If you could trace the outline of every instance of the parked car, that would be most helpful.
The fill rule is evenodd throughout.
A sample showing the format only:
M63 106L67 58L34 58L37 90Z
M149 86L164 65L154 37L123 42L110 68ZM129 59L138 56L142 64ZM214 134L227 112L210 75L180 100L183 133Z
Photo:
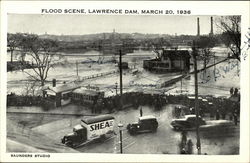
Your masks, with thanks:
M156 117L150 115L148 116L143 116L138 118L138 122L135 122L127 125L127 129L129 133L133 135L134 134L136 134L142 132L156 132L158 127L158 123Z
M196 125L196 115L185 115L184 118L178 119L173 119L171 123L170 122L171 127L175 130L190 130L195 129ZM199 123L200 127L202 125L206 125L206 123L204 119L202 119L199 115Z

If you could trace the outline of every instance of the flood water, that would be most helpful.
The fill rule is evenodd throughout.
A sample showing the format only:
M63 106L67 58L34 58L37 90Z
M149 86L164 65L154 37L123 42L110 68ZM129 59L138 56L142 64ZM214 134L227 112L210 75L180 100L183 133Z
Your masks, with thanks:
M110 55L104 56L96 51L92 51L82 54L62 54L60 58L60 63L49 70L49 74L47 80L51 81L56 78L59 83L67 82L68 83L84 77L94 75L100 73L105 73L118 70L118 65L112 62L114 60L118 61L119 60L118 56ZM206 70L206 73L202 72L198 74L199 86L199 93L201 94L223 96L228 96L230 87L240 87L240 79L239 75L240 67L238 62L234 60L228 60ZM142 72L141 74L134 76L130 71L124 71L123 78L125 92L126 91L126 87L131 88L131 83L132 83L141 89L153 89L146 85L156 85L163 77L166 78L170 75L160 75L151 73L142 69L143 60L148 59L155 58L156 56L152 51L138 51L123 56L123 61L128 63L130 68L135 68ZM28 88L31 82L29 80L31 79L28 74L34 74L33 69L27 69L29 70L8 72L7 77L8 85L7 83L8 93L13 92L17 94L24 94ZM83 85L94 85L103 87L112 94L114 91L115 83L119 83L119 73L115 73L101 78L97 78L84 82ZM171 86L171 90L167 93L179 93L180 91L183 93L194 94L194 77L192 74L188 80L184 79L180 82L178 82ZM215 61L212 58L208 64L209 66L215 62L223 60L227 54L227 49L218 47L213 49L216 55ZM198 69L203 67L202 61L198 61ZM32 62L28 55L25 60ZM13 59L18 59L18 55L17 53ZM50 86L51 82L45 83ZM191 64L191 71L193 68Z

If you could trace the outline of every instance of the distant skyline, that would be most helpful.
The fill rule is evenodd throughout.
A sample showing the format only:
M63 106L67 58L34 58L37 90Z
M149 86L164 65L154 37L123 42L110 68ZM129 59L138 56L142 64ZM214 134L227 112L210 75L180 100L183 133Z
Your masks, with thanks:
M129 15L131 16L123 15L62 15L64 14L56 15L28 14L8 14L8 33L15 33L19 32L24 33L45 34L45 33L53 35L79 35L101 33L108 33L113 32L113 28L118 33L128 33L161 34L179 35L183 34L188 35L197 35L197 17L199 17L200 21L200 35L209 34L211 30L210 18L211 16L167 16L161 15L157 16L153 15ZM214 34L217 30L214 23ZM214 20L219 16L213 16Z

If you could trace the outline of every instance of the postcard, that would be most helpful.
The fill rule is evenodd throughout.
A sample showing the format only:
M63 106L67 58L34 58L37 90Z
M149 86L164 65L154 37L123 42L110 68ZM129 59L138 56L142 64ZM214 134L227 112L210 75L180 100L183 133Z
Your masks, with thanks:
M1 6L1 140L1 161L6 162L151 162L229 162L249 162L249 39L250 33L249 20L249 1L214 1L210 2L178 1L72 1L2 1Z

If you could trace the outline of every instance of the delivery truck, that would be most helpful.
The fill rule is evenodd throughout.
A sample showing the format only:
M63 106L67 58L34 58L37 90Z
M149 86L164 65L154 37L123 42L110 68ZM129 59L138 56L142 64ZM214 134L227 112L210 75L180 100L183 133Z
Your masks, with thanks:
M115 120L113 116L109 115L102 115L93 117L90 118L82 119L80 124L76 125L73 129L73 133L68 134L63 137L61 141L62 141L62 143L68 146L75 148L97 139L109 137L114 133L114 124Z

